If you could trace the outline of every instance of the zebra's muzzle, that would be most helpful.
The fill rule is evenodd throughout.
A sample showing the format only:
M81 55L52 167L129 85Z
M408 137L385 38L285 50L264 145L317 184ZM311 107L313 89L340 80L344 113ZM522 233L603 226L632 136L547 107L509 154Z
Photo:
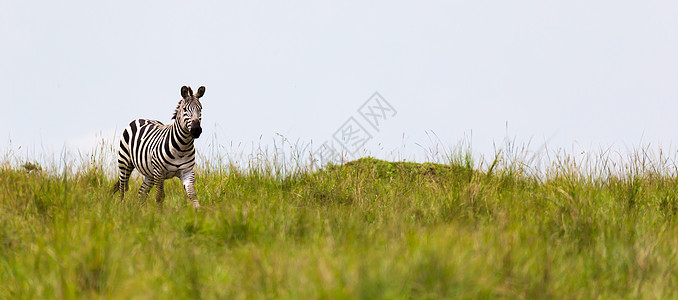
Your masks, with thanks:
M198 120L193 120L192 122L191 120L190 133L192 137L198 139L202 132L202 129L200 125L200 121Z

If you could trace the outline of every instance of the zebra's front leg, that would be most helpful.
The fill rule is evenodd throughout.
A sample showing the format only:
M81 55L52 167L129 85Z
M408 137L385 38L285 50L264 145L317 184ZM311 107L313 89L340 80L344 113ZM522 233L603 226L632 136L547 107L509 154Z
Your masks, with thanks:
M200 207L197 197L196 191L194 185L194 173L191 169L190 171L184 172L181 177L182 182L183 182L187 195L193 206L196 209Z
M159 207L161 207L164 199L165 194L164 193L164 180L165 180L164 176L161 176L160 172L156 171L155 173L154 171L154 183L156 187L156 201Z
M153 187L154 183L154 179L151 177L146 176L138 192L138 194L141 198L141 203L143 206L146 202L150 189Z

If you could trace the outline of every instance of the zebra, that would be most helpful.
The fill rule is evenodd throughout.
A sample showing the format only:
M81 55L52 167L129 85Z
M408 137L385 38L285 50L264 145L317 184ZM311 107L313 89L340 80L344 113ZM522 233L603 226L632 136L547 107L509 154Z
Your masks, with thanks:
M194 175L195 157L194 140L202 134L201 121L201 112L202 106L199 99L204 95L205 87L201 86L195 95L190 87L184 85L181 89L182 98L179 102L172 117L174 121L170 124L164 125L158 120L138 119L133 121L123 130L118 157L119 181L113 186L113 193L120 191L120 199L123 200L125 191L128 190L128 182L132 171L136 168L145 178L138 192L144 202L151 188L156 185L156 203L161 206L164 199L164 180L177 177L182 181L186 192L195 209L200 208L194 185Z

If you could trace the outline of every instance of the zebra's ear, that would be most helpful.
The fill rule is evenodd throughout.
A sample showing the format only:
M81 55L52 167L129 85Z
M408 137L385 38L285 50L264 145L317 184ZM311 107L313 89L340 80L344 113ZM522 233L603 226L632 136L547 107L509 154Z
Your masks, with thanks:
M200 86L197 92L196 96L197 98L201 98L204 94L205 90L205 86Z
M185 98L189 97L189 90L190 88L186 86L182 86L181 91L181 95L184 99Z

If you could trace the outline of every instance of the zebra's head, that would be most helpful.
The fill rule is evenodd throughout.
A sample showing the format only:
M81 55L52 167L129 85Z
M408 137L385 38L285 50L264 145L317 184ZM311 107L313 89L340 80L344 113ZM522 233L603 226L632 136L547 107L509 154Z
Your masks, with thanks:
M182 98L179 103L172 118L177 121L183 130L188 131L193 138L197 138L202 134L201 121L201 112L202 106L199 100L204 94L205 90L205 86L201 86L198 90L196 94L194 94L191 88L187 86L183 86L181 89L181 94Z

